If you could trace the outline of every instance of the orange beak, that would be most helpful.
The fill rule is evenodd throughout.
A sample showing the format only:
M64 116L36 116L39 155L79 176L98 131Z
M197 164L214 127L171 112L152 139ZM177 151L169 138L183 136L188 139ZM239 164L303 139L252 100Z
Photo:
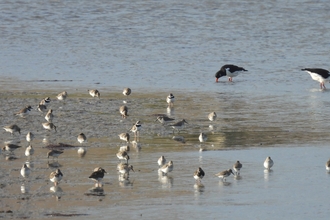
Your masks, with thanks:
M216 84L218 82L218 78L216 78Z

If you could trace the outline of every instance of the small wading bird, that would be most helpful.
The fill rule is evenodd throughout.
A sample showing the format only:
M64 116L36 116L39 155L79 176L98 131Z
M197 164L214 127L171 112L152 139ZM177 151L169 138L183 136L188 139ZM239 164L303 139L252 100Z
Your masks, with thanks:
M158 160L157 162L159 166L160 167L164 166L166 162L166 160L164 156L161 156Z
M25 107L18 112L17 112L13 115L16 115L25 118L23 117L27 116L32 109L32 107L31 106L27 106Z
M42 125L44 128L45 129L49 131L52 131L50 130L54 129L56 133L56 127L53 123L49 122L44 122L46 123L42 123Z
M195 171L193 176L196 181L196 182L200 183L202 178L205 176L205 172L202 170L203 169L199 167L196 171Z
M214 175L220 178L222 178L222 181L226 181L226 177L230 176L231 174L235 175L234 174L231 169L230 169L223 171L216 174Z
M267 157L265 161L264 160L264 164L263 164L265 168L269 170L274 164L273 159L272 161L271 157Z
M158 121L163 125L169 124L167 123L174 121L172 120L176 120L175 119L167 117L168 116L158 116L156 120L157 121Z
M25 150L25 156L28 156L26 157L31 156L34 154L34 147L33 149L32 145L29 145Z
M163 175L167 175L169 172L173 171L173 166L174 168L173 161L169 161L168 163L163 166L159 169L162 173Z
M103 178L105 173L108 173L101 167L97 167L99 168L95 168L93 173L88 177L91 179L92 179L97 182L97 187L101 187L100 182ZM95 170L96 169L98 170Z
M32 142L32 141L34 138L34 134L32 132L28 132L26 136L26 139L28 143Z
M241 165L240 161L237 161L233 166L233 171L234 169L235 173L236 176L240 175L240 170L242 167L242 163Z
M131 89L130 88L126 88L123 90L123 94L126 96L130 95L131 93Z
M54 182L54 184L56 187L61 180L63 176L62 171L61 173L60 169L56 169L55 171L51 172L50 176L49 177L51 182Z
M128 164L129 156L128 154L127 151L119 151L116 155L119 160L126 160L126 161Z
M120 139L127 142L128 143L129 143L130 137L129 133L122 133L118 135Z
M326 162L325 166L327 171L330 171L330 159Z
M240 72L244 71L248 71L243 68L235 65L229 64L226 65L222 66L220 70L215 74L216 80L217 83L218 81L218 79L223 76L227 76L229 81L232 82L232 78L238 76Z
M319 82L320 84L320 88L322 89L326 89L325 84L325 82L329 82L330 78L330 74L328 70L323 69L319 68L305 68L300 70L305 71L310 74L311 78L314 80Z
M45 117L46 120L51 123L52 122L54 117L53 112L53 110L51 109L49 109Z
M128 110L127 106L121 106L119 110L120 114L121 114L122 118L127 118L125 117L130 116L128 114Z
M131 171L135 172L132 165L128 165L127 163L120 163L117 165L117 169L120 174L123 178L128 179L129 177L129 171L133 170Z
M173 106L174 104L175 98L173 94L171 93L167 96L166 100L169 106Z
M140 131L142 126L140 122L141 121L137 121L130 130L132 132L133 132L135 137L139 136Z
M208 116L208 119L211 121L215 121L217 117L217 114L215 112L211 112Z
M40 105L48 105L50 103L51 99L49 97L45 97L47 98L42 99L39 104Z
M31 171L30 167L29 169L27 165L27 164L24 163L23 167L21 168L20 173L24 178L26 178L30 175Z
M56 96L57 99L61 101L66 99L68 94L66 93L68 92L64 91L60 93Z
M47 153L47 157L49 160L49 157L53 157L53 161L55 157L56 158L58 159L59 155L60 155L64 152L63 151L53 150L55 149L51 150L48 152Z
M46 105L40 104L38 104L37 108L39 112L40 112L44 113L47 109Z
M202 134L201 132L199 136L199 140L202 144L202 142L206 142L208 137L207 136L206 134L202 132Z
M7 144L1 149L4 151L8 151L12 153L13 151L19 148L20 148L22 147L14 144Z
M21 129L15 124L11 125L3 127L5 131L11 133L12 136L15 132L18 132L20 134Z
M100 98L100 92L97 90L87 90L92 97L95 97Z
M86 142L87 140L87 138L84 133L80 133L77 138L77 141L81 144Z
M184 124L187 123L188 125L188 122L184 119L182 119L182 120L174 124L170 125L173 129L173 134L175 129L176 130L178 131L178 134L182 128L183 129L184 128Z

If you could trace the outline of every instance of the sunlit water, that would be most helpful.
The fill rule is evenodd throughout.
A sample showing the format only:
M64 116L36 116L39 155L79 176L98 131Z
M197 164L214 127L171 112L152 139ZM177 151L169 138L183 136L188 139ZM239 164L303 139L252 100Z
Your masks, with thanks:
M0 213L1 217L44 218L53 213L86 214L75 218L143 218L163 219L169 217L176 219L203 218L217 219L221 218L284 219L327 219L330 210L326 207L329 176L323 164L329 159L328 140L329 92L320 90L319 85L300 69L306 67L317 67L329 69L329 51L330 5L328 1L192 1L186 2L166 1L0 1L0 20L1 106L0 110L1 126L16 123L22 128L22 135L11 136L3 131L0 135L2 142L10 140L23 146L9 159L2 151L0 175L1 212L11 210L13 214ZM122 143L116 135L128 131L136 120L141 120L143 127L139 141L140 151L131 144L130 161L136 172L131 173L129 181L119 181L116 169L118 161L115 155ZM66 143L79 146L75 138L82 131L88 136L87 153L84 158L77 157L77 148L64 150L57 163L46 158L46 144ZM37 149L35 155L28 159L34 166L31 175L25 183L27 193L21 194L23 180L18 172L27 159L24 155L25 135L29 130L37 135L32 145ZM52 100L49 108L54 110L57 133L44 131L41 125L44 115L36 111L36 104L48 95ZM103 166L108 173L104 180L104 196L92 196L88 194L94 183L88 177L96 166ZM248 69L229 83L225 77L215 84L214 74L223 64L232 63ZM189 124L180 134L173 134L171 127L164 127L156 122L154 114L167 114L178 120L185 118ZM230 177L224 185L214 174L231 167L237 159L244 163L240 179ZM48 176L55 168L50 165L59 165L64 175L59 192L52 194ZM174 161L174 171L167 177L158 176L156 160L162 155ZM202 187L196 188L192 174L200 165L206 172ZM34 109L25 120L12 115L26 105L32 105ZM265 174L262 163L268 155L276 161L272 172ZM165 98L172 91L177 98L173 109L167 109ZM126 100L130 116L123 121L118 111ZM64 102L56 101L54 96L66 89L70 97ZM92 88L100 89L101 99L92 99L86 91ZM201 146L197 139L200 132L208 134L208 141ZM207 114L216 111L219 119L212 123L207 120ZM125 87L130 87L133 92L128 98L120 94ZM172 140L173 135L185 137L185 144ZM200 147L207 151L199 152Z

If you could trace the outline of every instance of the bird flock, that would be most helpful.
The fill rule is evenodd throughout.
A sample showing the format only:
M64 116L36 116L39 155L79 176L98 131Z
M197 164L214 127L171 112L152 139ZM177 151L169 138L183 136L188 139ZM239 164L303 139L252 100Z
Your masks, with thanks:
M128 180L130 171L135 172L132 164L129 164L129 154L130 148L128 145L130 142L130 132L134 133L134 139L131 143L136 145L139 138L142 127L141 121L137 120L133 125L131 129L118 135L119 139L126 142L127 146L120 147L116 156L119 161L117 169L120 179L124 180ZM47 107L51 101L50 97L46 97L38 103L37 110L43 113L46 113L44 118L47 122L42 122L42 127L47 130L57 132L56 127L53 123L54 116L52 109L48 109ZM189 123L184 119L174 123L175 119L171 118L164 114L157 114L155 120L167 127L171 127L174 135L175 132L179 133ZM246 69L230 64L221 67L215 75L217 83L220 77L227 76L229 81L232 82L234 77L238 76L240 72L248 71ZM302 70L310 74L313 80L319 81L321 90L326 89L324 83L330 80L330 75L328 70L317 68L306 68ZM230 169L224 170L213 175L224 181L231 175L238 177L243 166L240 161L236 161ZM174 170L174 163L172 159L167 162L166 158L162 155L158 160L158 173L164 177ZM102 180L107 172L101 167L96 167L88 178L94 180L96 188L102 188ZM26 140L28 144L25 150L25 156L30 157L34 154L35 150L31 144L35 138L33 133L29 131L26 135ZM54 187L58 186L64 175L60 169L54 169L49 176L49 180L54 183ZM13 124L2 127L4 130L12 135L21 134L21 129L17 124ZM197 184L201 184L201 181L207 173L200 167L192 174ZM12 143L6 143L2 150L7 154L12 154L17 149L22 147ZM24 118L28 117L29 112L33 109L30 105L13 114L17 116ZM28 178L31 172L27 163L24 163L20 171L22 178ZM47 153L47 158L57 158L64 152L56 149L50 149ZM124 119L129 118L128 110L128 106L124 105L119 108L120 116ZM265 169L269 170L274 166L274 162L269 155L263 163ZM173 107L175 102L175 96L171 93L166 97L166 101L169 107ZM80 133L77 137L78 144L83 144L87 142L87 138L84 133ZM69 93L63 91L55 97L60 101L65 101ZM97 90L87 90L90 96L100 99L100 92ZM208 138L205 133L201 132L198 139L201 144L206 143ZM207 115L208 120L212 122L216 120L217 116L216 112L212 112ZM83 157L86 153L86 149L80 146L77 153ZM130 88L125 88L122 93L127 98L132 92ZM326 170L330 171L330 159L326 163ZM172 138L184 142L183 137L175 136ZM201 146L200 151L204 150ZM122 101L126 104L128 101Z

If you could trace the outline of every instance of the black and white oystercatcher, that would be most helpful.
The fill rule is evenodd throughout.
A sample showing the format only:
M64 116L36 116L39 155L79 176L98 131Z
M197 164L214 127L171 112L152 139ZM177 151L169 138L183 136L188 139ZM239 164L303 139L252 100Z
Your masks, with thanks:
M216 80L217 83L218 81L218 79L223 76L227 76L230 78L228 79L231 83L232 81L232 77L236 77L239 73L243 71L248 71L243 68L235 65L229 64L226 65L222 66L220 70L215 74Z

